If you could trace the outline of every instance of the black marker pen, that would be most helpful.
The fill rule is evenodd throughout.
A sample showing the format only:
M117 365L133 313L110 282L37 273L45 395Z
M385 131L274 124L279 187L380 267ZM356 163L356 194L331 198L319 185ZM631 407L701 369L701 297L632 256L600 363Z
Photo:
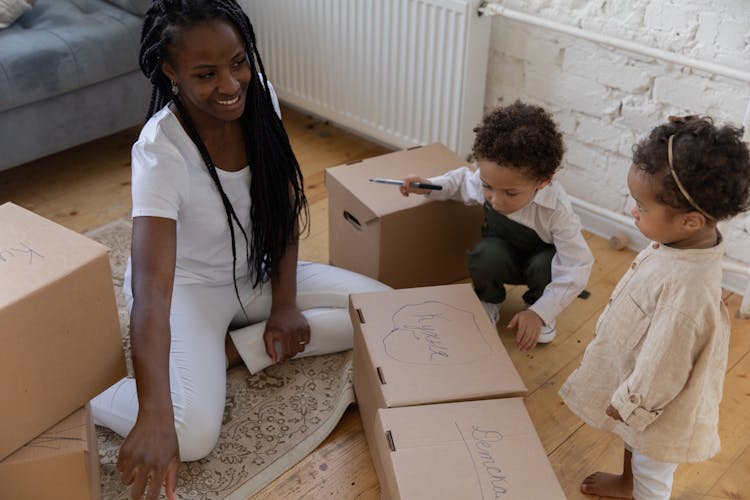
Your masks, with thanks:
M416 188L434 190L441 190L444 188L442 186L433 184L418 182L412 182L409 186ZM370 181L373 182L385 184L399 185L403 185L403 181L395 179L377 178L371 178Z

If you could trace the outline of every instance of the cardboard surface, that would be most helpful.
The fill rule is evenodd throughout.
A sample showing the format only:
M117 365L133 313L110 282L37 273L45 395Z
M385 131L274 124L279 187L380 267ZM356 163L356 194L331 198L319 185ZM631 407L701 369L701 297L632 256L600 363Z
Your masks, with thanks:
M63 500L93 500L101 498L99 462L95 429L89 405L87 405L66 418L0 462L0 498L7 500L50 499Z
M357 372L369 381L369 389L378 407L394 407L488 398L522 396L526 389L495 330L469 283L350 295L350 312L355 328L355 350L359 352Z
M400 407L460 401L521 396L526 393L526 388L500 340L496 329L491 323L470 285L460 284L350 295L350 314L354 327L353 382L364 429L378 477L383 477L382 451L377 449L378 440L373 436L376 411L380 408Z
M566 498L543 448L521 399L511 398L378 410L375 422L375 434L382 457L384 472L381 482L383 497L390 500L453 499L486 499L497 498L521 500L537 499L554 500Z
M0 340L4 360L0 365L0 420L4 429L0 436L0 460L85 404L95 395L126 375L126 369L107 249L102 245L11 203L0 205Z
M440 143L388 154L350 164L327 169L325 179L329 197L329 252L331 264L358 272L379 280L395 288L447 284L468 277L466 253L479 241L484 212L480 206L466 206L460 202L433 201L420 195L401 196L397 186L372 183L369 179L375 177L402 179L405 175L414 174L429 178L468 163Z

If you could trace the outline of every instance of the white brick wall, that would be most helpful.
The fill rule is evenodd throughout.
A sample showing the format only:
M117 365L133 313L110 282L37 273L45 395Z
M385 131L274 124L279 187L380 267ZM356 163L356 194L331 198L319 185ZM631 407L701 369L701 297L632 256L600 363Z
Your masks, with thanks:
M750 84L592 42L497 15L493 20L485 106L490 108L520 99L545 106L553 113L565 137L567 151L559 178L570 194L607 210L627 215L629 206L625 178L630 162L633 144L671 114L708 114L718 122L741 125L750 101ZM743 71L750 71L750 3L746 0L635 0L624 2L601 0L493 0L507 8L564 24ZM728 257L750 263L750 216L742 215L726 225Z

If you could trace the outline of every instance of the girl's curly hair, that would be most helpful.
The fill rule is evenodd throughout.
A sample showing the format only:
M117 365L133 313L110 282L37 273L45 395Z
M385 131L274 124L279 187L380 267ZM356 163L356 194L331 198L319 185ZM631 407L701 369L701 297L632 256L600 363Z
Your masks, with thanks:
M750 208L750 163L747 145L741 141L742 129L727 125L716 127L710 117L687 116L683 117L670 117L668 122L653 129L648 136L634 146L633 165L653 177L660 187L657 199L662 203L675 209L686 212L697 210L682 193L669 171L668 154L668 137L673 136L672 166L679 180L696 205L717 220L726 219Z
M473 147L473 154L476 159L488 160L501 165L521 170L534 179L542 181L551 179L559 167L564 153L564 147L561 134L557 129L550 113L540 107L516 101L509 106L498 108L485 115L480 125L473 129L476 135Z

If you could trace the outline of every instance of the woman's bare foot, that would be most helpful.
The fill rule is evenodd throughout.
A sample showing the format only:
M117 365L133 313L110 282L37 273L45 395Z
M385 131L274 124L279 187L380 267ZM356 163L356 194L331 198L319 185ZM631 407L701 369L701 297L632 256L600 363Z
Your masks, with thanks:
M595 472L584 479L581 485L581 491L586 494L610 497L633 499L633 480L631 475L621 475L602 472Z
M232 340L231 336L227 333L225 341L225 352L227 359L228 369L233 367L238 366L243 363L243 361L235 345Z

